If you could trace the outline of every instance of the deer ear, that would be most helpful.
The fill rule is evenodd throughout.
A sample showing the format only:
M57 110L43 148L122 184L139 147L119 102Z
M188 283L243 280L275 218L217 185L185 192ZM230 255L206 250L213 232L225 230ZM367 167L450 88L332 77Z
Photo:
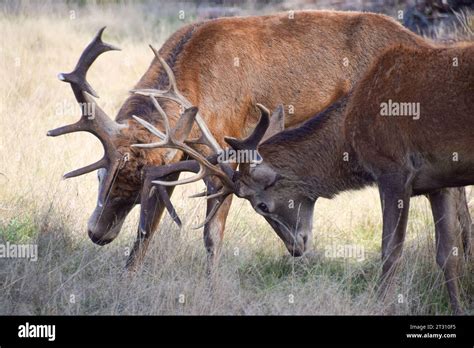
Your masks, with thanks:
M173 131L175 139L182 142L186 139L187 136L190 132L194 122L196 116L198 112L198 107L190 107L184 111L182 115L179 119Z
M255 128L251 134L246 138L242 140L230 137L225 137L224 139L228 145L229 145L235 150L256 150L258 146L265 134L268 128L269 124L269 113L262 111L261 116Z
M274 185L278 180L283 177L272 168L265 164L264 164L249 168L249 173L254 181L260 183L263 187L267 188Z
M284 130L284 121L285 123L284 114L284 108L282 104L279 104L272 114L270 118L270 123L268 128L264 136L261 141L261 143L262 143L274 135L279 133ZM268 111L263 105L259 104L256 105L262 110L263 107L268 112Z

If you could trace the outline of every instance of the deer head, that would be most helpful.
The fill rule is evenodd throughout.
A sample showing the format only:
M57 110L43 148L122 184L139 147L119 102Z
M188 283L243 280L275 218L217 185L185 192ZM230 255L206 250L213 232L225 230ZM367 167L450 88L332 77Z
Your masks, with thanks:
M97 34L81 55L75 69L70 73L62 73L58 75L59 79L70 84L76 99L81 108L82 114L78 122L49 131L47 135L53 137L70 133L83 131L91 133L100 140L104 148L104 156L98 161L85 167L75 170L64 175L65 179L74 177L98 170L99 190L97 205L88 223L88 235L96 244L106 244L115 238L118 233L125 218L131 207L124 202L109 199L110 192L117 174L126 159L125 154L120 152L116 145L116 141L127 126L113 121L95 102L92 96L98 97L86 79L88 70L97 57L105 52L119 49L102 41L101 37L105 26Z
M97 34L81 55L75 69L70 73L62 73L58 75L59 79L70 84L76 99L81 108L82 115L78 122L49 131L47 135L53 137L74 132L86 131L93 134L100 140L104 148L104 154L103 158L92 164L65 174L63 178L71 178L98 170L99 190L96 208L89 219L87 227L89 236L94 243L104 245L114 240L119 233L126 217L135 204L140 202L142 183L142 173L147 162L142 150L130 148L133 143L152 141L154 137L139 124L128 119L126 124L113 121L96 103L92 97L98 97L86 79L87 71L98 56L107 51L119 49L102 41L103 27ZM154 53L168 76L169 84L167 90L160 91L164 98L186 105L190 104L177 90L175 78L171 69L152 46ZM189 107L173 129L173 136L184 141L190 131L197 109ZM156 166L166 159L170 161L177 156L177 151L168 149L165 153L154 153L154 162ZM161 190L156 190L157 197L165 204L172 216L176 215L169 200L168 195ZM151 226L151 221L143 221L142 225ZM158 104L155 97L151 97L154 106ZM169 129L169 123L165 123L165 128ZM142 95L148 95L145 90ZM179 222L176 216L175 221Z
M270 224L293 256L301 256L307 249L311 237L313 209L315 201L296 183L286 177L285 173L257 152L261 143L284 129L284 115L283 106L279 106L271 116L268 110L263 106L258 104L261 114L259 121L252 133L245 139L241 140L226 137L225 140L234 152L256 152L258 156L241 156L245 158L259 158L249 162L240 162L240 171L234 171L218 160L227 157L221 152L206 158L184 144L175 145L173 141L164 142L157 144L140 144L135 146L146 147L158 147L175 146L186 153L194 159L151 169L148 174L148 179L151 184L162 190L164 186L173 186L197 181L209 176L217 176L221 181L223 186L218 193L204 193L193 197L202 196L208 198L218 198L221 203L226 196L233 193L239 197L247 199L252 205L256 212L263 216ZM184 171L193 172L197 175L185 180L171 181L162 180L170 174ZM157 134L158 130L144 121L137 119L152 132ZM198 228L207 223L215 213L216 209L207 216L205 221ZM142 207L147 205L143 202Z
M298 183L290 179L282 168L278 166L278 161L273 161L265 156L264 152L258 151L263 160L258 164L241 164L239 171L235 176L237 188L235 192L237 196L248 200L256 212L264 217L284 243L289 252L294 256L301 256L307 249L311 239L314 202L301 187ZM252 134L244 140L239 140L232 138L225 138L226 142L235 150L257 151L264 142L275 134L283 130L284 124L284 113L282 105L277 108L270 118L269 111L260 105L261 115L260 119Z

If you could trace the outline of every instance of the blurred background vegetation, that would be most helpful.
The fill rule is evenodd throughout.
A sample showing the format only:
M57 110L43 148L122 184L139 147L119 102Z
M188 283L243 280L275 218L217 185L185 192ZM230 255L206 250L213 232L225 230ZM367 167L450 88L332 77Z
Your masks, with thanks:
M461 33L469 38L473 35L473 22L474 0L207 0L203 1L195 0L180 1L152 0L127 1L123 0L68 0L61 2L52 0L40 1L8 1L2 0L0 4L4 12L12 14L30 15L34 16L43 13L63 15L71 11L76 11L78 16L88 16L89 12L99 8L116 13L123 20L128 24L134 20L149 22L149 27L156 29L163 25L163 21L175 28L180 27L180 22L210 19L220 17L271 13L277 11L312 9L326 9L350 11L365 11L383 13L399 19L405 26L418 33L426 36L435 37L439 40L453 40ZM130 12L139 14L139 18L130 17ZM133 26L126 25L127 30L133 30ZM184 11L184 18L182 18L180 11Z

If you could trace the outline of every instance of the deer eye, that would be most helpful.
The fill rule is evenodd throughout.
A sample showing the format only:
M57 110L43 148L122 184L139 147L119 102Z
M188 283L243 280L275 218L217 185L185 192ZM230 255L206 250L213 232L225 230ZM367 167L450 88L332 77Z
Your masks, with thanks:
M258 209L264 213L269 213L269 211L268 206L264 203L259 203L257 206Z

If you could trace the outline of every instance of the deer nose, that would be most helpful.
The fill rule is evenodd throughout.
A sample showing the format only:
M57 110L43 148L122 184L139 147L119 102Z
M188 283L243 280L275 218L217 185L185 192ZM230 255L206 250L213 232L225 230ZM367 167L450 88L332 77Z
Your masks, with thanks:
M289 249L290 254L294 257L299 257L303 255L306 251L307 247L308 236L306 235L299 234L295 239L295 240L288 249Z
M294 257L301 257L304 253L305 252L299 249L294 249L291 251L291 255Z
M98 245L102 246L110 243L114 239L110 239L98 237L97 236L91 229L88 229L88 235L92 242Z

